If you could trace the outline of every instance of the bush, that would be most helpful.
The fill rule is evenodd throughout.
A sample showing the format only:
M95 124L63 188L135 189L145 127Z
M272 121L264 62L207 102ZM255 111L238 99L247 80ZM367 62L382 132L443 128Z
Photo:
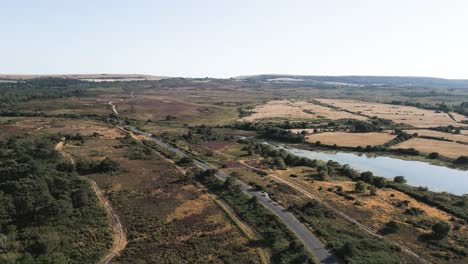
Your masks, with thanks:
M385 235L386 234L391 234L396 233L400 230L400 226L397 222L393 221L390 221L385 224L385 226L378 232Z
M194 162L193 158L187 157L183 157L177 161L177 164L181 166L191 166Z
M440 157L438 156L440 156L438 152L433 152L429 154L428 157L428 158L432 159L436 159Z
M405 176L396 176L393 181L397 183L405 183L407 182L405 178L403 177Z
M468 156L461 156L457 158L454 162L456 164L467 165L468 163Z
M365 192L366 188L367 190L367 185L362 181L358 181L355 185L355 190L357 193L361 193Z
M439 240L443 239L447 237L449 232L450 232L451 227L450 226L447 222L443 221L440 221L432 226L433 236L434 238Z
M121 168L119 164L115 161L111 160L111 159L106 157L106 158L100 161L100 162L93 160L81 160L77 162L76 167L77 172L84 175L86 174L99 173L112 173L120 170Z
M414 207L413 207L406 209L404 212L404 214L406 214L414 216L418 216L424 214L425 212L421 209Z

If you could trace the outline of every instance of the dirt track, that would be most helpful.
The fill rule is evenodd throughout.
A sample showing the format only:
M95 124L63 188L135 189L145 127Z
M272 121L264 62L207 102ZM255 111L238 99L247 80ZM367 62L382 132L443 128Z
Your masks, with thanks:
M98 264L108 264L113 258L117 256L126 248L127 242L127 238L122 225L118 216L109 201L104 196L102 191L94 180L84 177L80 177L89 182L92 189L95 193L98 198L100 206L104 208L108 217L111 221L111 227L113 235L113 246L105 256L99 260ZM64 141L60 141L55 147L55 150L59 152L63 156L70 160L71 164L75 164L75 161L71 155L71 154L63 150Z

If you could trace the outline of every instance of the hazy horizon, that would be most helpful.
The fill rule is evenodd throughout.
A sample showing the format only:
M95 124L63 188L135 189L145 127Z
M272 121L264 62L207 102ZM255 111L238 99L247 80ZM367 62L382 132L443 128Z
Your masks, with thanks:
M428 77L455 79L468 79L466 71L468 67L468 37L466 33L468 2L458 0L446 1L402 1L346 1L342 0L320 1L239 1L226 3L212 0L194 1L101 1L97 3L89 0L72 3L54 0L37 1L21 0L2 4L0 15L2 32L0 74L77 74L98 73L121 74L144 74L177 77L202 77L225 78L248 75L273 74L346 76L350 75Z

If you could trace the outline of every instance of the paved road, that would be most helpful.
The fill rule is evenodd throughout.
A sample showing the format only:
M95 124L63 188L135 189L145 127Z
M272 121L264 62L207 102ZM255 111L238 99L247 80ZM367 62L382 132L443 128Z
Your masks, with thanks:
M293 215L283 207L279 205L268 197L262 194L243 182L237 180L236 182L239 186L241 190L251 196L257 197L258 201L280 218L287 226L303 243L306 249L310 251L321 263L341 263L330 251L326 249L324 244L302 223ZM189 156L190 155L164 142L153 137L149 134L130 126L130 128L133 132L144 136L148 139L165 148L183 157ZM207 170L208 169L214 169L207 164L198 160L194 160L194 164L200 168ZM221 179L224 180L229 176L222 172L218 172L216 176Z

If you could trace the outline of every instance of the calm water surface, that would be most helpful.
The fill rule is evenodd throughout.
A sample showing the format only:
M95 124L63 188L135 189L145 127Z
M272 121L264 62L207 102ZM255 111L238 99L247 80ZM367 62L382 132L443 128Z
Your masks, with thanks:
M391 178L398 176L404 176L407 180L407 184L414 186L425 186L434 191L440 192L444 191L460 195L463 194L468 194L468 171L459 170L430 164L426 162L405 160L383 156L375 156L342 152L312 151L288 147L285 149L296 155L312 159L322 160L326 161L333 160L342 164L348 164L353 168L360 171L371 171L376 175Z

